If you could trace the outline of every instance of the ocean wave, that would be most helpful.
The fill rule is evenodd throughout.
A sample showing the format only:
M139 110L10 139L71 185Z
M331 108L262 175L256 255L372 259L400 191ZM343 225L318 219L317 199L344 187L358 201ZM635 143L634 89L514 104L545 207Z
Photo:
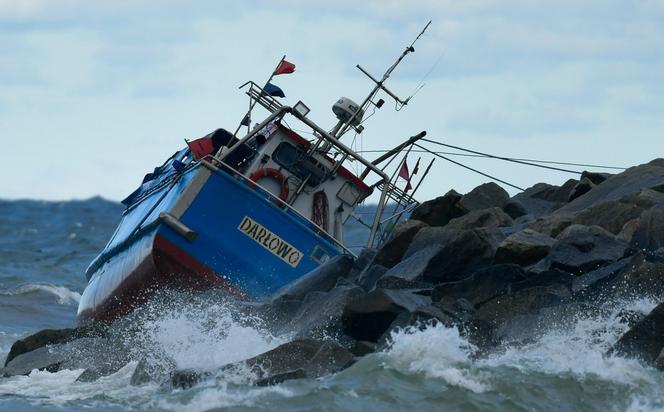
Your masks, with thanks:
M392 343L386 353L388 365L405 372L416 373L422 373L427 377L443 379L449 385L465 388L476 393L484 392L490 387L481 381L479 377L473 375L471 359L477 349L459 334L459 330L455 327L446 327L440 324L430 325L422 330L414 327L410 327L393 332L391 336Z
M59 286L50 284L26 284L12 290L0 290L0 296L11 296L24 295L39 292L45 292L57 297L57 303L64 305L71 305L78 304L81 298L81 294L71 290L63 286Z

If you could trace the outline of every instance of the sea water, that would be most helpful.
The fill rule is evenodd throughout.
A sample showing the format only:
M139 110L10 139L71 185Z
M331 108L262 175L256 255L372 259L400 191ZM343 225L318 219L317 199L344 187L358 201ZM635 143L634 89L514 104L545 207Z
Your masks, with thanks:
M0 378L0 410L108 411L127 410L201 411L208 410L355 410L359 411L418 410L488 410L623 411L664 410L664 374L637 361L604 354L628 327L618 315L626 310L647 313L657 302L642 299L615 303L601 312L542 332L525 345L503 347L490 355L482 354L454 328L428 325L394 332L388 350L366 356L345 371L320 379L299 379L268 387L251 386L252 370L237 369L214 375L189 389L174 389L155 383L131 385L130 380L139 362L133 361L111 375L90 383L76 381L83 370L64 370L54 373L34 371L28 376ZM111 235L122 210L117 204L98 199L67 202L0 201L0 359L4 359L13 341L44 328L70 327L74 324L76 306L85 285L84 269ZM202 302L191 299L190 304L147 307L123 339L135 359L148 359L149 363L169 362L171 367L211 370L261 353L290 340L291 336L275 336L263 321L240 315L228 302ZM365 234L355 226L348 231L357 244Z

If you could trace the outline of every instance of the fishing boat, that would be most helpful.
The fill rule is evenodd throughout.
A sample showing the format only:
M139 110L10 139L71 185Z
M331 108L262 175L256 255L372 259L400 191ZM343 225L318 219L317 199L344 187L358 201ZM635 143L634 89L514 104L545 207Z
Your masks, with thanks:
M397 107L406 105L410 99L401 99L384 85L404 57L414 51L414 44L427 28L429 23L379 79L357 66L375 85L360 105L345 97L338 99L332 108L337 121L330 130L310 120L308 107L301 100L291 107L280 103L278 96L283 93L271 83L274 76L292 73L296 67L283 57L263 87L253 81L241 85L250 99L249 110L234 132L221 128L199 139L193 140L145 177L141 185L122 202L125 206L120 223L108 243L86 270L88 284L81 298L77 315L80 322L111 321L126 314L148 299L157 290L164 287L203 289L217 287L240 299L256 299L268 296L334 257L353 253L344 243L343 226L358 205L376 191L377 209L370 226L368 247L383 239L386 219L383 214L388 201L400 205L400 212L388 217L390 223L417 204L413 196L395 185L397 173L388 176L383 165L394 159L426 134L422 131L374 160L367 159L341 140L346 132L363 133L366 110L382 108L384 100L377 97L380 91L395 100ZM250 127L254 109L267 110L266 117ZM355 174L346 166L350 163L361 167ZM300 133L287 124L294 124L308 133Z

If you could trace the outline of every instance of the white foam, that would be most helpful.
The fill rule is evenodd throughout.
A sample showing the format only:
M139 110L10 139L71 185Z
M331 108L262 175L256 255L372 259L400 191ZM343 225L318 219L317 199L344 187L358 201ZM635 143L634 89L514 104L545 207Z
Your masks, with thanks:
M198 307L189 307L164 312L155 320L145 322L140 328L144 331L141 350L164 355L174 362L178 369L191 368L201 370L213 370L227 364L237 362L257 355L284 343L287 339L273 336L260 327L258 320L252 319L237 320L232 307L222 303L208 305L204 310Z
M386 354L388 358L388 364L400 370L415 373L424 373L427 377L440 378L450 385L462 387L477 393L486 391L489 387L481 381L479 376L475 376L470 358L477 349L463 338L456 327L450 328L446 327L441 324L427 327L421 331L415 328L408 328L392 333L392 343Z
M50 284L26 284L9 291L0 291L0 295L11 296L27 294L35 292L47 292L57 297L57 303L65 305L77 305L81 298L81 294L71 290L63 286L59 286Z

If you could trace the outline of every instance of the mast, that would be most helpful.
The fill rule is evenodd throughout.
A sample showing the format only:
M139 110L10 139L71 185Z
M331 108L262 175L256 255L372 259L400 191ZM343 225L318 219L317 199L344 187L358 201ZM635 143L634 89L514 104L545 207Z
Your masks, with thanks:
M371 91L360 106L360 110L354 113L352 117L347 121L338 123L331 132L332 135L338 138L342 137L345 132L350 128L354 119L368 108L378 91L383 90L400 105L403 106L407 105L412 96L404 100L401 99L384 86L384 84L398 65L400 64L407 54L415 51L414 47L413 47L416 42L425 32L431 23L431 21L429 21L418 35L413 41L402 53L397 59L385 72L381 80L376 79L358 64L356 67L364 74L372 80L375 84L374 88Z

